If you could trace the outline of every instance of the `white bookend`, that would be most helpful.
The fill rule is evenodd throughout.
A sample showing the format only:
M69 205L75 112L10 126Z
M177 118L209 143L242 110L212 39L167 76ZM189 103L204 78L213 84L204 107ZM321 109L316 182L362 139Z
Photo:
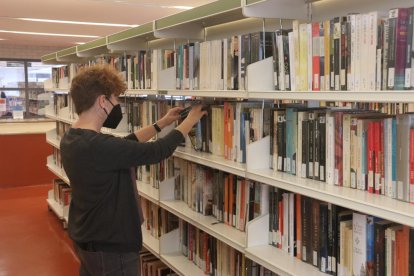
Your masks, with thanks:
M247 147L246 164L247 170L261 169L265 169L270 168L270 156L269 152L270 144L270 136L266 136L265 138L249 144Z
M247 87L248 91L270 92L274 90L273 69L273 57L269 57L265 59L254 63L247 66Z
M171 67L169 68L164 70L160 70L158 74L158 83L157 85L158 89L167 90L174 90L176 87L176 69L175 67Z
M179 243L180 239L179 234L179 229L176 229L168 233L164 234L160 237L160 243L159 241L160 247L160 254L169 254L179 252L180 248Z
M269 242L268 238L269 220L269 214L265 214L265 215L260 216L248 222L246 226L246 239L247 237L246 247L250 247L263 245L267 245Z
M175 179L174 177L160 183L159 186L159 190L160 200L174 200L175 188Z

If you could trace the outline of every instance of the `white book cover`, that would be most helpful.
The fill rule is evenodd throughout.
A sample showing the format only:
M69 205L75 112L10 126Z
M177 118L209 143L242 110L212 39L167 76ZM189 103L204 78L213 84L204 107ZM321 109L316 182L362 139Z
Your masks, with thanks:
M348 70L347 81L347 87L349 91L353 91L355 90L354 77L355 73L356 57L356 51L355 47L356 41L356 15L354 14L350 14L352 15L348 15L348 20L350 29L351 37L350 42L351 40L350 50L351 48L350 56L351 54L351 64L347 66L350 66L350 70Z
M362 17L361 13L356 15L355 24L355 53L354 51L355 57L355 62L351 63L355 65L351 68L353 69L354 82L354 91L360 91L361 87L361 80L360 82L361 76L360 74L361 70L361 54L362 32Z
M302 91L307 91L308 87L308 49L307 42L308 44L307 31L307 24L305 23L299 25L299 51L300 49L299 60L300 69L299 76L299 90Z
M294 91L299 91L300 89L300 83L299 85L300 79L300 59L299 61L300 56L299 27L299 21L296 20L292 22L293 28L293 44L294 68L293 66L295 75L291 73L291 78L295 78L295 87L291 86L291 90Z
M355 276L366 276L367 246L367 215L357 213L353 213L353 259L352 257L353 263L353 271Z
M285 84L286 84L284 80L285 78L285 68L284 63L283 44L283 37L280 32L279 34L276 34L276 41L278 53L278 58L279 68L278 66L279 72L279 79L278 77L279 83L279 89L282 91L286 90Z
M371 91L375 91L376 89L376 69L377 53L376 49L377 45L377 39L378 31L377 33L378 16L377 12L370 12L368 15L368 21L369 49L368 47L369 58L368 62L369 68L368 81L369 79L369 85L368 89Z

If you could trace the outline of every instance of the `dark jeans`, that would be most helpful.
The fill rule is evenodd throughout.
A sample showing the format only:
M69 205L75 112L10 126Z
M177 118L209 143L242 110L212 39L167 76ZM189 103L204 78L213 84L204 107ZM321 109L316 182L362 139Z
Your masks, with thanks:
M79 258L81 263L80 265L79 276L138 276L140 275L139 254L135 252L123 253L106 252L98 251L94 252L84 250L74 243L74 247L77 255Z

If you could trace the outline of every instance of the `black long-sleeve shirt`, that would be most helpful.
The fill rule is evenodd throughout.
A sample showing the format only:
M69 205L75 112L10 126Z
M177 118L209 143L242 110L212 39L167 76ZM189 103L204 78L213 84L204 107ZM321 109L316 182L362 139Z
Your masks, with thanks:
M139 216L130 173L130 167L157 163L171 155L179 144L184 140L181 132L174 130L164 137L154 142L140 143L133 133L124 139L84 129L71 128L63 137L60 144L62 163L72 187L72 197L69 214L68 232L72 240L80 243L91 242L107 244L112 251L127 252L140 250L142 245L142 236Z

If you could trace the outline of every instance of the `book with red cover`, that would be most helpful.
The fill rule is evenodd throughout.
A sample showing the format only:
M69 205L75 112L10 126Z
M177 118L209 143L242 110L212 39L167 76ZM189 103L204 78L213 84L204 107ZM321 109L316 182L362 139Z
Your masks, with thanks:
M312 82L312 90L315 91L320 91L320 36L319 38L320 32L320 25L318 22L314 22L313 24L312 22L312 52L313 50L312 57L312 77L313 75Z

